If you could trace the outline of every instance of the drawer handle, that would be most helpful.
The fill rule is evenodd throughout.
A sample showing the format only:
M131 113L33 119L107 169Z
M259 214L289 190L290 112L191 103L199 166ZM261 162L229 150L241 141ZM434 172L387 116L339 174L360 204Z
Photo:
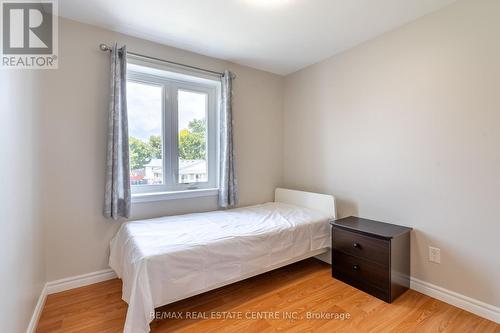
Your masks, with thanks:
M355 242L354 244L353 242L353 247L356 248L360 248L360 244L359 244Z
M353 265L353 269L357 271L359 271L360 268L359 265Z

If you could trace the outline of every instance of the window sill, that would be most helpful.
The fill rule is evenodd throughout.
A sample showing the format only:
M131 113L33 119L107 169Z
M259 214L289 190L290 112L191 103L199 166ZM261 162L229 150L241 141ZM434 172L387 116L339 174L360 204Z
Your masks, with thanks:
M208 189L199 189L191 190L175 191L165 192L143 193L138 193L132 194L132 203L141 203L159 201L182 199L202 197L213 196L218 196L218 188L210 188Z

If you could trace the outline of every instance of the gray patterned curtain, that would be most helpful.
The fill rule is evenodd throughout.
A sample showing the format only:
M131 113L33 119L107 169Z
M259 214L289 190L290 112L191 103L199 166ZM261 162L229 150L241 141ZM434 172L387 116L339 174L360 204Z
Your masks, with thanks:
M105 184L104 217L116 219L122 217L127 218L130 216L131 194L129 172L128 120L127 115L126 86L126 47L118 48L116 42L111 52L111 90L109 114L107 144L106 185Z
M233 141L232 97L232 79L233 75L230 71L226 70L222 79L221 117L220 118L220 165L219 188L219 206L222 208L228 208L236 206L238 202L238 195L234 148Z

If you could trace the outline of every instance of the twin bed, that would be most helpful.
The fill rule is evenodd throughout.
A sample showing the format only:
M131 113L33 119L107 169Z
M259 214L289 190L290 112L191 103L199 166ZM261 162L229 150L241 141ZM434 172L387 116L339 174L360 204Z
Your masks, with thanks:
M124 223L111 241L110 265L122 280L123 284L122 298L129 304L124 333L149 332L149 324L152 320L155 308L245 279L313 256L323 259L327 258L330 245L330 230L328 221L335 217L335 202L333 196L278 188L275 192L275 202L229 210L165 217Z

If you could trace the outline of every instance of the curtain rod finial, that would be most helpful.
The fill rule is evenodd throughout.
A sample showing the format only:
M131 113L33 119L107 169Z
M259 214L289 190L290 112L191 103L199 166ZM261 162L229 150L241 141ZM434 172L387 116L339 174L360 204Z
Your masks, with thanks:
M112 49L109 46L103 43L102 42L99 46L100 50L103 51L109 51Z

